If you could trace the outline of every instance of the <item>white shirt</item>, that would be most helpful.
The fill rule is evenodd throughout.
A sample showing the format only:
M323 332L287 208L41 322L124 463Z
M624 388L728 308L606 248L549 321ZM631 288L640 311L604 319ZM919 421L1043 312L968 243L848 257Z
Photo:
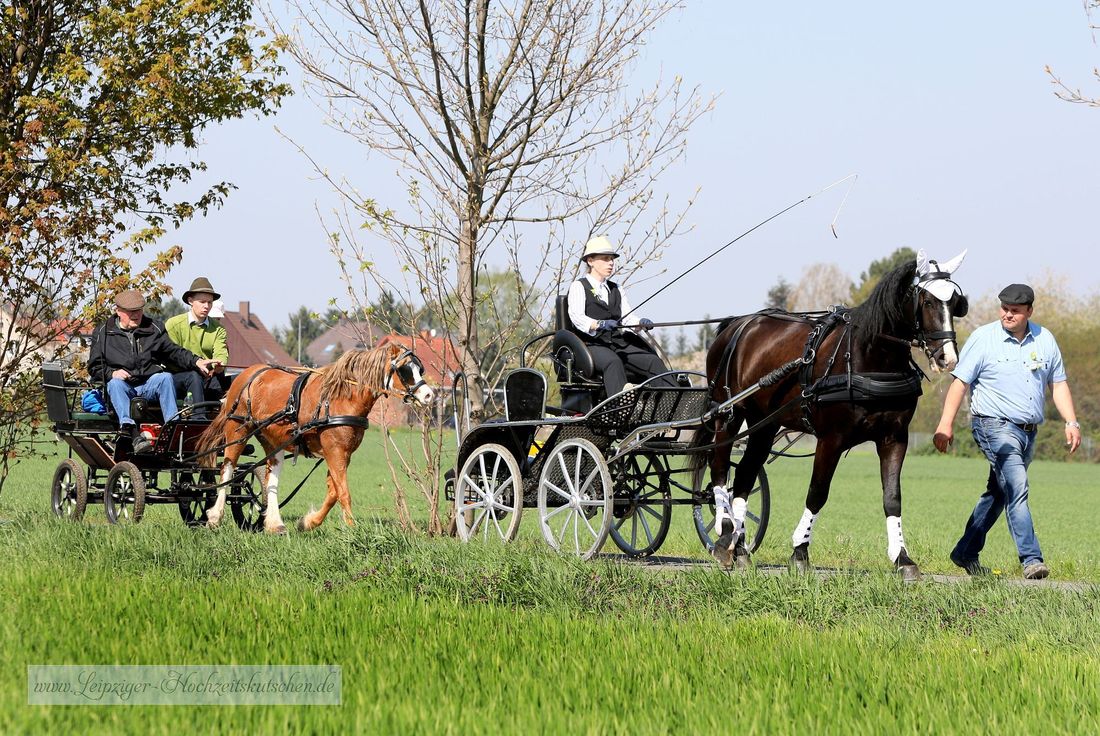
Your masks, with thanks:
M201 323L199 323L193 312L188 311L188 318L189 326L199 324L204 327L208 325L209 318L204 319Z
M570 321L577 330L590 335L594 335L598 321L588 316L585 311L586 300L585 291L585 280L596 295L600 299L606 304L609 298L609 289L604 281L591 274L587 274L580 279L573 281L568 294L568 309ZM621 313L627 315L622 321L623 326L636 326L639 322L639 317L630 314L631 308L624 291L620 286Z

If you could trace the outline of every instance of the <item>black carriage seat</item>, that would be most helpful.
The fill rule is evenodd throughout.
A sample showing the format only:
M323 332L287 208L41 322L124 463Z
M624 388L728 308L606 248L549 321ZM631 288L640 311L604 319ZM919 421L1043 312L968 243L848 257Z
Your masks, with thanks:
M606 396L601 377L595 369L593 360L586 344L574 329L568 315L568 294L557 296L555 308L555 332L552 339L551 358L560 389L562 409L585 413Z
M48 419L60 429L112 430L118 427L113 416L81 411L80 400L84 391L93 387L75 382L68 382L65 378L63 365L59 363L44 363L40 369Z

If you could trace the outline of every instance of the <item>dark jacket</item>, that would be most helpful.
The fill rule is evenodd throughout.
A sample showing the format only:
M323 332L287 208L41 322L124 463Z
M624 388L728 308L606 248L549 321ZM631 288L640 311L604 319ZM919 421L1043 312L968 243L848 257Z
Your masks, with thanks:
M88 366L90 377L94 382L107 383L114 371L121 368L127 370L132 376L131 383L141 384L150 376L167 368L173 371L191 370L196 368L199 357L172 342L168 337L162 324L144 315L139 326L131 330L124 330L120 328L117 316L112 316L93 333Z

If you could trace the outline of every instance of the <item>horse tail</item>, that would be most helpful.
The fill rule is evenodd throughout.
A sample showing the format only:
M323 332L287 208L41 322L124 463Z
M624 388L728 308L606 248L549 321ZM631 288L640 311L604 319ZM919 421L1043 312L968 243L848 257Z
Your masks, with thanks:
M714 449L701 449L713 443L715 436L715 431L709 423L705 422L695 431L695 435L688 449L689 457L689 466L693 483L696 478L708 481L703 474L708 468ZM703 490L707 483L703 482L697 490Z
M227 406L223 406L221 410L210 425L199 437L197 441L197 451L200 465L212 468L216 466L216 459L224 442L226 426L229 412Z

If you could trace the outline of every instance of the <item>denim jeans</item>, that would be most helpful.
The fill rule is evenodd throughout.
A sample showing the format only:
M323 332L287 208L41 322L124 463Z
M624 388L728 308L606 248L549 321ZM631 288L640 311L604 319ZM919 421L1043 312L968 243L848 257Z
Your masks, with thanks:
M107 385L108 395L121 424L134 424L130 411L130 400L136 396L158 400L165 421L177 413L175 388L171 373L162 372L151 375L143 384L135 385L123 380L112 378Z
M1036 431L1027 432L1016 425L1003 419L986 417L973 417L972 422L973 436L978 446L986 456L991 465L985 493L980 497L952 554L953 558L966 561L977 560L986 540L987 534L1004 510L1009 529L1018 551L1020 562L1024 565L1043 560L1028 504L1029 488L1027 470L1034 456Z

